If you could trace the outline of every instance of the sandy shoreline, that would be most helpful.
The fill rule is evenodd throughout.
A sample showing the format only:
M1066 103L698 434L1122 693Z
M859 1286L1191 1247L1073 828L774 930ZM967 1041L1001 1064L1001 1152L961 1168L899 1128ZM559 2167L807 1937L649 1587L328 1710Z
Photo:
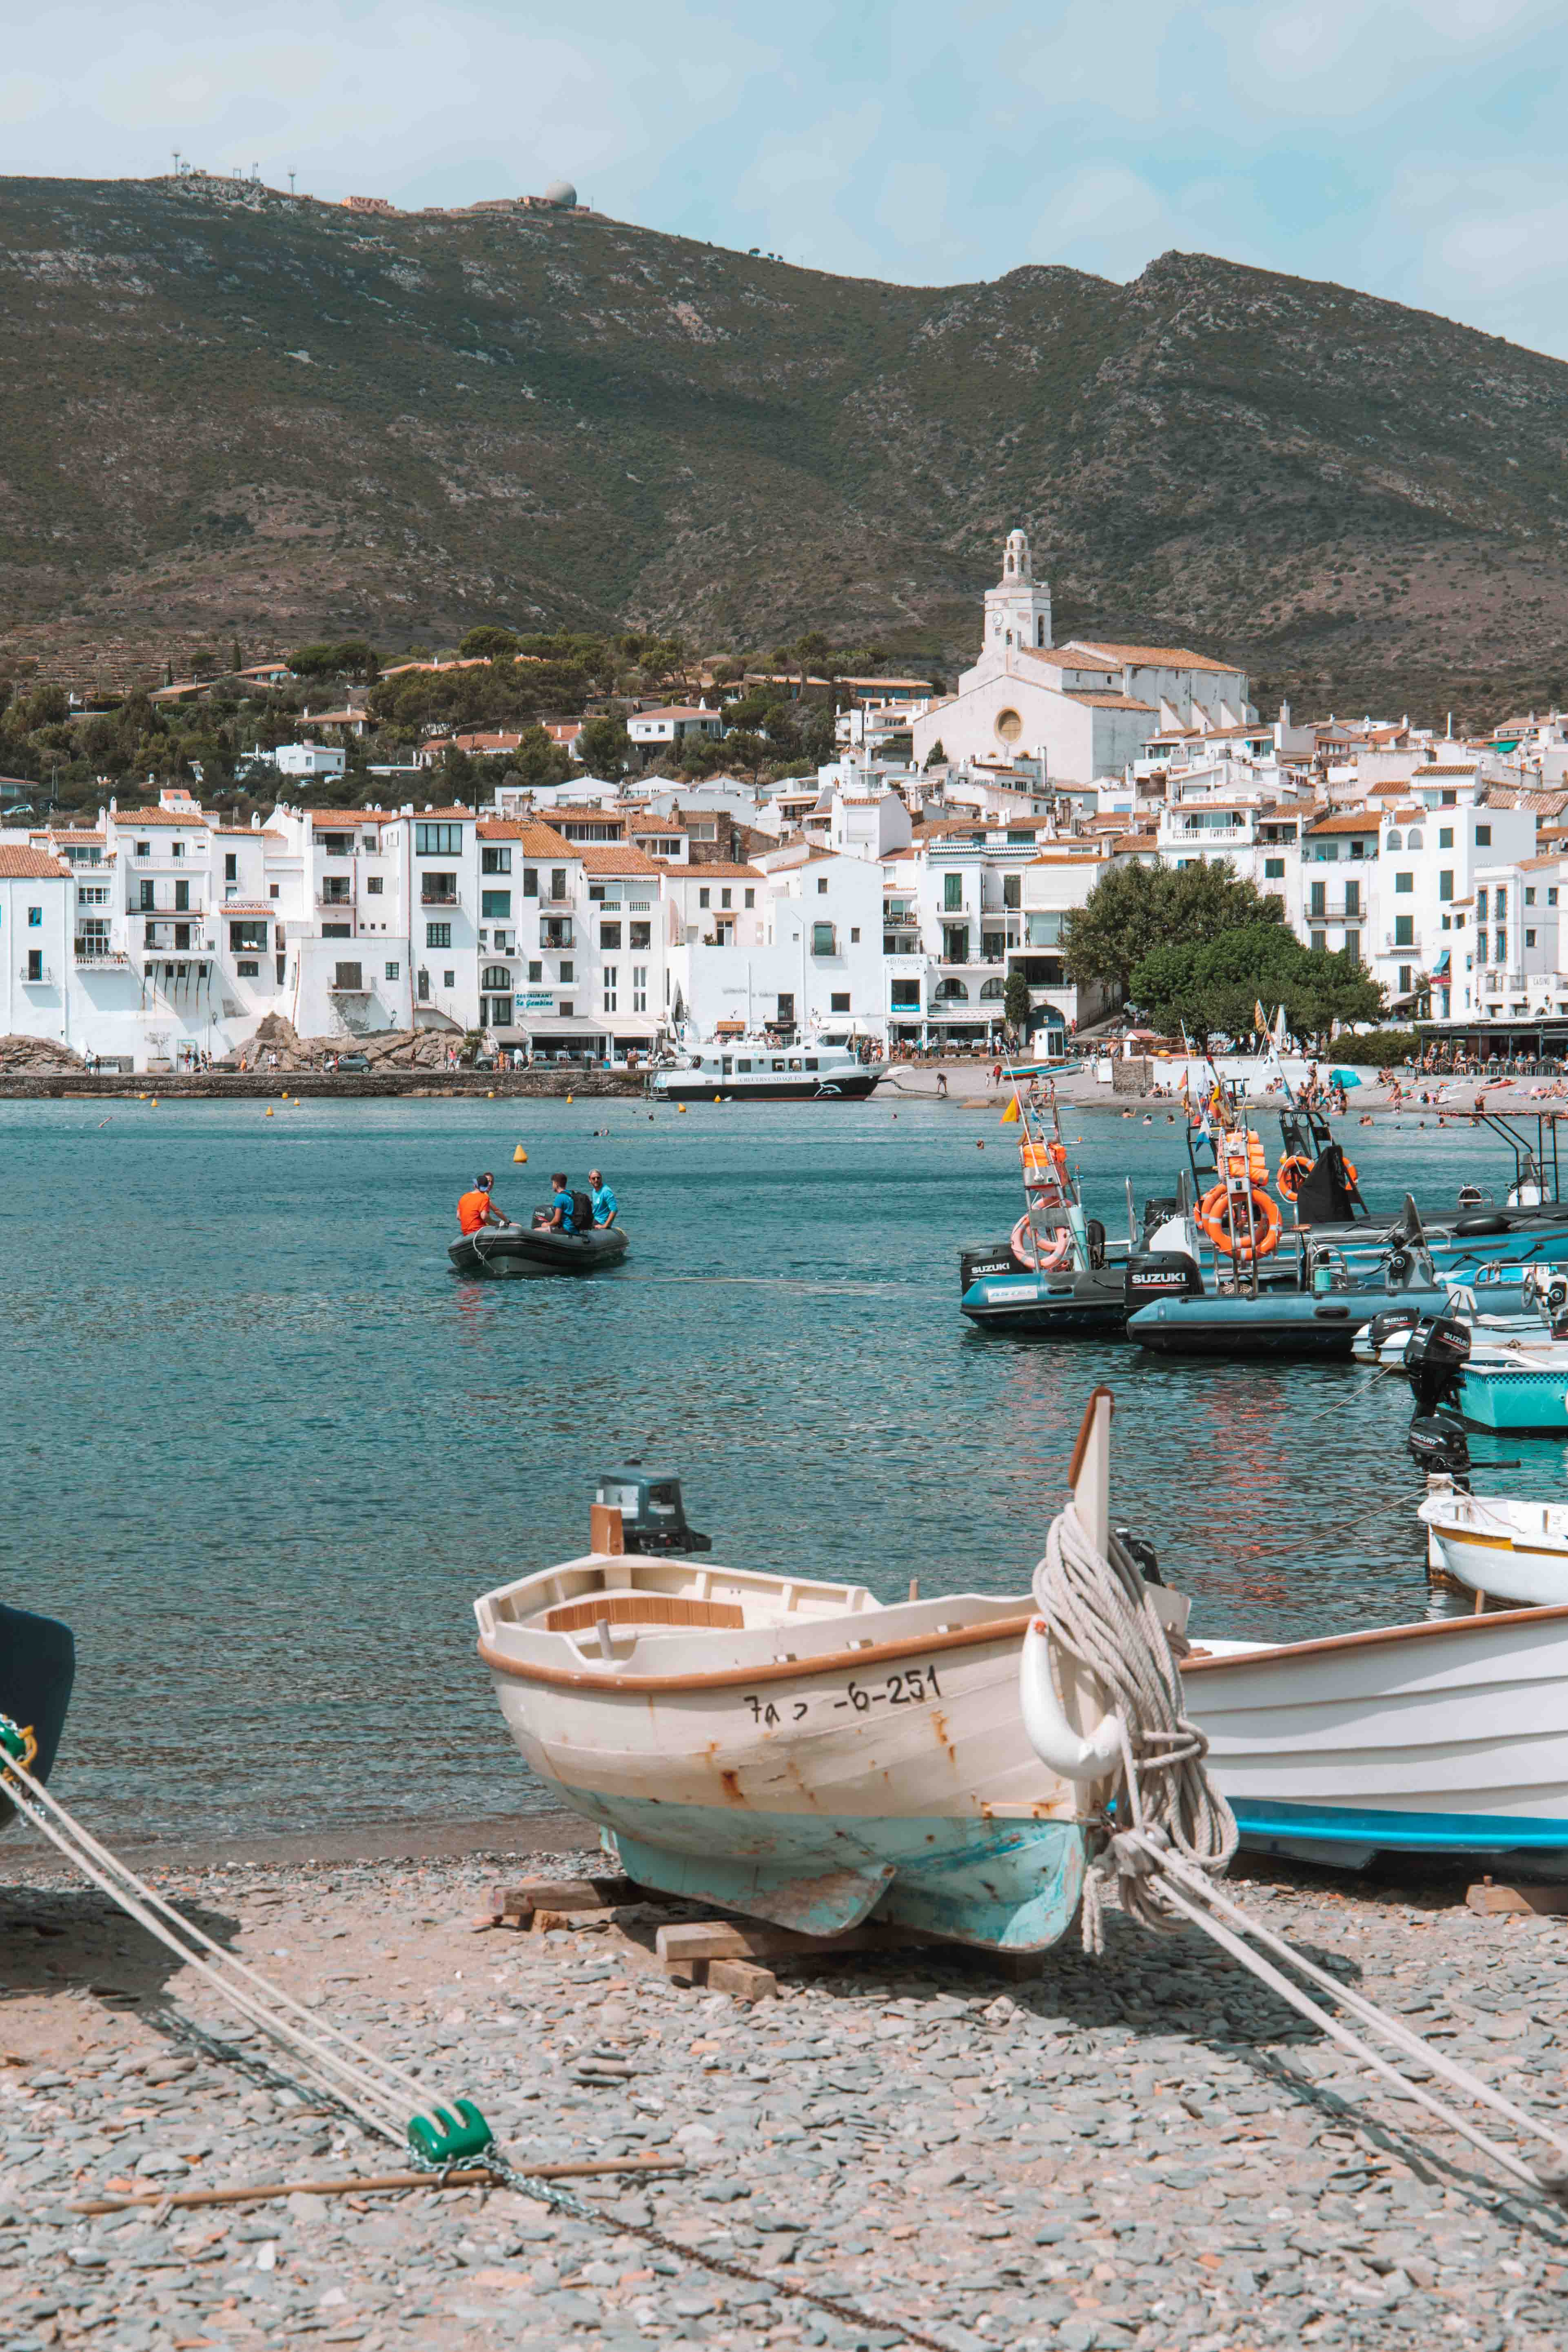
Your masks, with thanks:
M545 1934L474 1928L496 1884L594 1864L587 1847L403 1859L170 1864L157 1879L221 1943L448 2095L474 2096L518 2162L674 2154L689 2168L664 2179L581 2183L581 2210L563 2212L513 2189L329 2199L83 2220L65 2201L117 2181L180 2189L375 2172L398 2160L233 2035L206 1990L102 1902L36 1857L25 1864L9 1839L0 1906L0 2295L8 2352L85 2342L135 2352L219 2346L592 2347L856 2345L1205 2352L1272 2345L1547 2347L1560 2343L1568 2300L1568 2230L1559 2210L1524 2195L1396 2096L1361 2094L1351 2066L1262 1988L1189 1937L1152 1937L1114 1916L1104 1961L1060 1946L1034 1982L1002 1986L980 1958L924 1949L779 1968L780 1998L753 2005L668 1983L650 1951L660 1905ZM1557 2020L1568 1923L1481 1919L1463 1905L1463 1879L1373 1884L1268 1864L1237 1874L1240 1899L1529 2106L1561 2121L1565 2099ZM790 2288L865 2315L855 2325Z

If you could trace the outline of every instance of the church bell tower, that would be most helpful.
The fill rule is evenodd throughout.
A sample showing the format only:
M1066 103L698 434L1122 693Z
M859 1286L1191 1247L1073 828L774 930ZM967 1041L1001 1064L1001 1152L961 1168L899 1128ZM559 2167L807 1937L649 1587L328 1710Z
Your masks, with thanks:
M986 593L984 631L982 656L1002 655L1015 647L1046 649L1053 644L1049 583L1035 583L1028 536L1022 529L1014 529L1006 538L1000 583Z

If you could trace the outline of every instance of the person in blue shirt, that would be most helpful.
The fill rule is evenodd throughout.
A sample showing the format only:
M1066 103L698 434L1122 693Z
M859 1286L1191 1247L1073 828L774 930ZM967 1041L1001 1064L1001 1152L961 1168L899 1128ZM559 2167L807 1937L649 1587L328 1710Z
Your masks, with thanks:
M552 1175L551 1181L552 1191L551 1226L569 1234L575 1232L573 1198L565 1173L558 1172Z
M605 1183L601 1171L592 1170L589 1176L595 1226L605 1228L613 1226L618 1211L618 1204L613 1191Z

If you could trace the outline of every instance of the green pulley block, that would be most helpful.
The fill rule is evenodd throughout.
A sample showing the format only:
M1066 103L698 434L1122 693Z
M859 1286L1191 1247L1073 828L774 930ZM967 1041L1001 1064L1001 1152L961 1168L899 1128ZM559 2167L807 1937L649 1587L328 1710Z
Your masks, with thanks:
M481 2112L467 2098L456 2101L456 2117L443 2106L435 2108L435 2120L419 2114L410 2119L407 2129L408 2143L417 2158L430 2165L444 2166L464 2158L480 2156L494 2144L494 2137Z
M37 1751L37 1744L32 1731L20 1726L7 1715L0 1712L0 1751L26 1769L30 1766Z

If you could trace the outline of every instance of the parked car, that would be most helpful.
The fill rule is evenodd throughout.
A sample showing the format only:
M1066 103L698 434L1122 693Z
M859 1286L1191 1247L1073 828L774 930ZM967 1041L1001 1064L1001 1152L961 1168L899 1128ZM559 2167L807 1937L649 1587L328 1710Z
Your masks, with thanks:
M337 1056L337 1073L342 1074L369 1074L373 1066L367 1055L362 1053L348 1053Z

